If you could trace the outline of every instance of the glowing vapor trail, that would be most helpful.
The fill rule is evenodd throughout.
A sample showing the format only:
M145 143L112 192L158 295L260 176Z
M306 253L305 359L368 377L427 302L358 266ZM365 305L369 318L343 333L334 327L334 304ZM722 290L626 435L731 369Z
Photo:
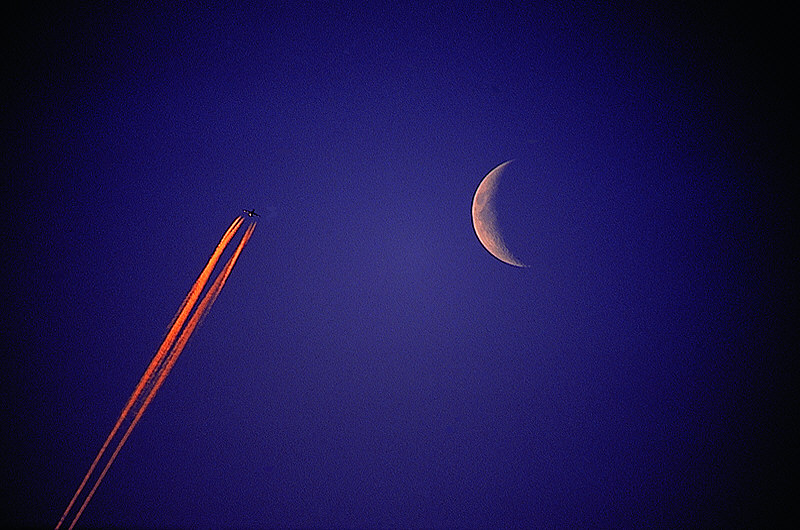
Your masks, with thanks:
M220 257L242 224L244 220L241 216L235 219L226 231L197 279L179 308L171 323L166 336L124 407L117 421L91 465L56 526L56 530L60 528L88 481L109 445L130 412L137 402L142 392L148 385L162 366L166 356L187 318L196 303Z
M150 378L156 382L148 381L149 392L131 422L108 461L102 470L74 518L68 530L72 530L75 525L133 430L165 380L197 326L207 313L221 291L239 256L255 228L255 222L248 227L234 252L211 286L179 337L172 347L167 358L157 372Z
M169 331L173 330L173 325L178 323L179 327L182 326L195 303L196 303L220 257L241 226L244 220L241 215L234 220L225 233L209 261L202 271L200 275L181 304L178 311L168 327ZM174 339L177 334L177 329L172 338Z

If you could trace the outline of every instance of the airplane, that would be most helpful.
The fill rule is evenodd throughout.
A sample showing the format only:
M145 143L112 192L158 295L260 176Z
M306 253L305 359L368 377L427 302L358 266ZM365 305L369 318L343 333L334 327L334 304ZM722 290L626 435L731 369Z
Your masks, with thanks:
M254 209L250 210L244 209L243 212L247 213L249 217L258 216L260 217L260 214L256 213Z

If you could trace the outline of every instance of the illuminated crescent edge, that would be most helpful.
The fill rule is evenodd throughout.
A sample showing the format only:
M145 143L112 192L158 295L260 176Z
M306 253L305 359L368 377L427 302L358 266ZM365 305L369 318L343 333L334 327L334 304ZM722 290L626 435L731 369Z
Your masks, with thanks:
M523 267L528 267L516 258L507 247L497 226L497 219L494 207L494 197L498 184L499 179L506 166L513 161L509 160L501 164L488 173L481 182L476 191L472 203L472 218L474 230L479 240L489 253L499 260L512 266Z

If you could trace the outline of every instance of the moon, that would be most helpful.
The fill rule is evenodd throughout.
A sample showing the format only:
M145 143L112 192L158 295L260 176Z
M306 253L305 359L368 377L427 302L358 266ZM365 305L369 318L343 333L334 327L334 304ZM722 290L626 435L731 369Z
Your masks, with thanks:
M501 261L510 265L520 267L528 267L510 252L505 243L497 224L496 203L495 198L500 178L506 168L512 161L510 160L501 164L488 173L481 182L475 193L472 204L472 219L475 232L481 243L489 253Z

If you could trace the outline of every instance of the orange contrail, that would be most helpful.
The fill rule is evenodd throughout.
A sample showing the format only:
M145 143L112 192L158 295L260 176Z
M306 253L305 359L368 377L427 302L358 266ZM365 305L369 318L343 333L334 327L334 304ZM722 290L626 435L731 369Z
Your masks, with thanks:
M177 335L197 301L221 255L243 222L243 217L239 216L232 223L226 231L200 275L191 288L172 321L165 338L125 406L112 430L94 460L55 528L58 530L67 516L95 469L111 441L114 437L130 411L137 401L142 391L156 372L173 343Z
M158 391L177 360L196 327L207 313L219 294L234 266L241 252L255 228L255 222L248 228L234 252L218 275L172 348L162 368L152 377L156 380L138 411L106 464L94 484L70 525L69 530L73 528L82 514L109 469L134 428Z
M203 321L219 294L233 268L242 250L250 238L255 228L255 221L248 228L239 244L231 257L220 272L190 321L186 326L168 356L162 358L160 364L148 381L144 389L139 395L136 410L140 410L138 416L143 415L144 410L155 395L158 389L152 390L157 383L164 380L174 364L194 331ZM129 429L133 429L132 425Z
M179 308L168 329L172 329L173 324L179 321L182 314L180 325L182 325L191 309L197 300L212 272L219 258L240 227L244 220L243 216L238 216L232 223L226 231L208 263L189 292ZM202 286L198 285L201 278L203 278ZM173 340L177 333L177 332L173 336Z

